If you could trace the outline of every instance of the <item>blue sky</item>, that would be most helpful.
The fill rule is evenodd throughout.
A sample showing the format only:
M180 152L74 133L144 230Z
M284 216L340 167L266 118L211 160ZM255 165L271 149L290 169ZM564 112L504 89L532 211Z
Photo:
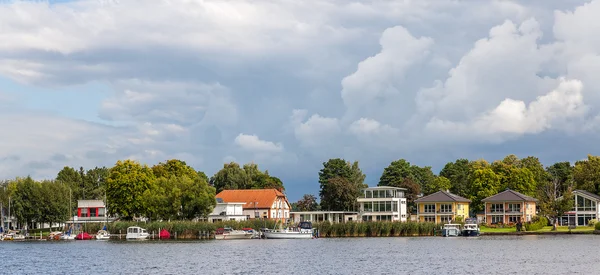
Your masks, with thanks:
M578 160L600 152L595 140L599 132L600 82L600 44L593 34L600 33L597 15L600 11L600 1L571 0L567 1L317 1L285 2L236 0L232 1L165 1L119 0L57 1L0 1L0 42L0 127L4 133L0 149L0 173L6 178L26 175L52 179L63 166L110 166L120 159L131 158L150 165L177 157L212 176L226 161L253 162L283 180L292 201L307 193L318 194L318 172L325 160L338 157L359 161L370 185L376 185L383 168L393 160L404 158L417 165L430 165L436 173L445 163L460 158L496 160L509 154L538 156L543 163Z

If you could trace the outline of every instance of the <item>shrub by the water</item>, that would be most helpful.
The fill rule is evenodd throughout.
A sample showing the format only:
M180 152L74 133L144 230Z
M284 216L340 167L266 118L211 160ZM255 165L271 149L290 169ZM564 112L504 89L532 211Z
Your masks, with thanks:
M599 230L600 232L600 223L596 222L598 223L595 223L594 228L595 226L595 230Z
M548 219L542 216L537 216L533 218L531 222L528 222L524 224L526 232L527 231L534 231L539 230L548 225Z
M321 237L377 237L400 236L433 236L436 225L432 223L400 222L383 221L365 222L355 222L339 223L333 224L328 221L313 223L314 228L318 229L319 233Z

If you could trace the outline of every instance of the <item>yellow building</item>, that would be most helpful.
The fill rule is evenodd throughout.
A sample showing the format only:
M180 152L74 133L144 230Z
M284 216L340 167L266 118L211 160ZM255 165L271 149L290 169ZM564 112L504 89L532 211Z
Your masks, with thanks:
M415 201L417 205L417 220L420 222L425 222L446 223L456 221L456 217L460 217L463 221L469 217L469 205L471 201L467 199L451 193L447 191L440 191L423 197L416 200Z

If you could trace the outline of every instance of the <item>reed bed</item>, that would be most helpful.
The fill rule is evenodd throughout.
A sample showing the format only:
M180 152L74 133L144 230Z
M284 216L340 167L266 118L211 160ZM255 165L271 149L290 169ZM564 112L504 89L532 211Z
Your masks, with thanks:
M441 226L434 223L400 222L383 221L375 222L360 222L332 223L326 221L324 222L314 223L313 227L318 230L320 237L390 237L413 236L434 236Z

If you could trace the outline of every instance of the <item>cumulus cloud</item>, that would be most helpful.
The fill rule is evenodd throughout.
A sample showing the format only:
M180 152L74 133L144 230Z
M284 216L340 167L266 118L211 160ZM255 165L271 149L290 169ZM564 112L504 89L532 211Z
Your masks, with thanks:
M235 144L245 150L253 152L262 153L275 153L283 151L283 145L280 143L276 143L259 139L259 137L255 135L251 135L240 133L234 140Z
M180 158L211 175L227 161L254 161L283 179L314 182L321 162L333 156L360 160L370 178L380 172L380 166L400 156L438 167L475 149L478 157L494 156L492 142L513 150L535 150L553 160L580 158L539 145L559 139L567 145L598 134L600 94L600 45L594 35L600 31L595 15L600 13L600 1L522 1L364 1L360 2L326 1L276 2L264 0L204 1L173 0L149 2L140 0L82 1L54 4L36 1L18 1L0 4L0 83L1 126L5 131L0 149L0 172L9 176L29 174L51 178L64 165L83 166L110 165L120 158L133 158L150 164L170 158ZM98 118L96 122L81 121L78 113L66 112L65 117L34 111L40 106L49 109L36 95L44 89L58 94L57 101L65 98L62 88L75 86L85 94L91 82L106 89L98 98L69 103L97 109ZM285 184L291 193L313 192L302 185Z

